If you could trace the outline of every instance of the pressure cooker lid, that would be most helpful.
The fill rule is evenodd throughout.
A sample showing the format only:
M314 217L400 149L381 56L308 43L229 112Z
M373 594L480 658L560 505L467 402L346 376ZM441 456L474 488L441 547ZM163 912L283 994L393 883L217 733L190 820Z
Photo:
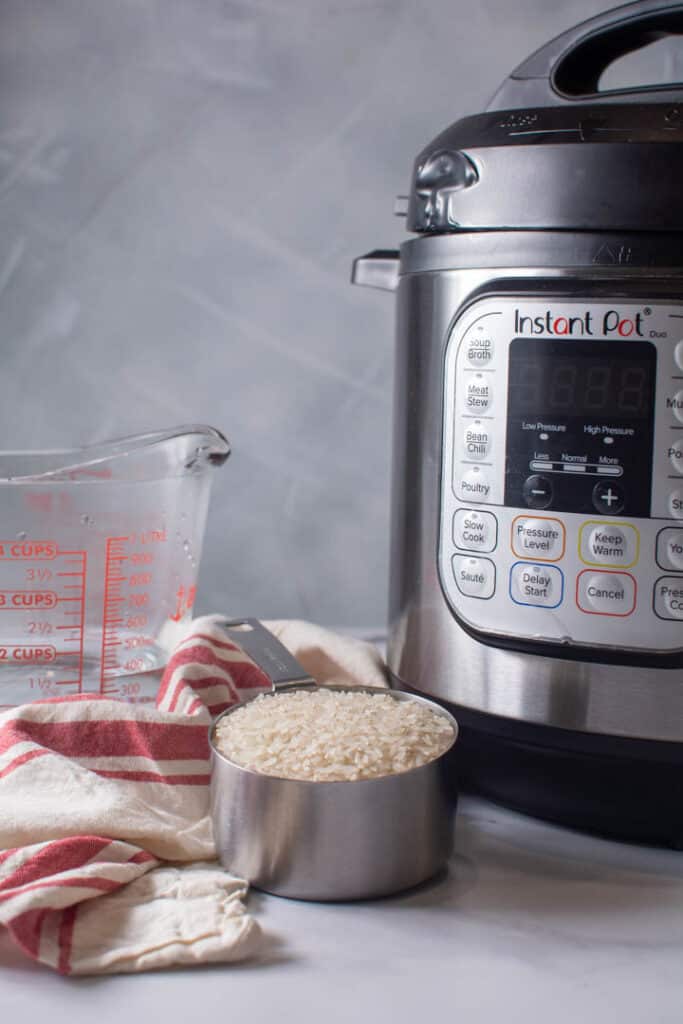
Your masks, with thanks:
M417 157L407 212L409 231L434 233L495 229L683 230L683 83L602 91L598 87L601 74L617 58L668 35L683 36L683 3L666 4L663 0L640 0L591 19L552 40L520 65L499 89L485 113L461 119L441 134Z

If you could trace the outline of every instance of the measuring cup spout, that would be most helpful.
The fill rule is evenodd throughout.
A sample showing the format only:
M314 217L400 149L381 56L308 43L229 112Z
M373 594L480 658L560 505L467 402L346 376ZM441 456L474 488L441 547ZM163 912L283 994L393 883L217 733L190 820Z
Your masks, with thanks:
M94 480L137 481L170 478L200 472L208 466L220 466L227 460L231 449L228 441L220 431L209 426L192 424L180 426L166 430L128 436L100 444L64 451L0 452L0 483L19 484L35 482Z

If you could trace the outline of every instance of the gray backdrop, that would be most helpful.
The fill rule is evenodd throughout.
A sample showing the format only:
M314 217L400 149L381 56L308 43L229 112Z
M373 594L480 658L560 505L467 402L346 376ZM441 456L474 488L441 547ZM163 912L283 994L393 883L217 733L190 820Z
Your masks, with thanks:
M354 255L399 243L404 225L392 215L394 195L406 192L413 157L426 141L457 117L480 110L503 76L545 39L612 4L594 0L468 0L243 0L1 0L0 5L0 396L4 447L69 446L193 420L221 427L234 443L234 458L217 474L201 576L199 609L309 618L343 626L382 627L386 616L393 327L392 296L349 287L349 267ZM644 61L650 76L674 58L663 52Z

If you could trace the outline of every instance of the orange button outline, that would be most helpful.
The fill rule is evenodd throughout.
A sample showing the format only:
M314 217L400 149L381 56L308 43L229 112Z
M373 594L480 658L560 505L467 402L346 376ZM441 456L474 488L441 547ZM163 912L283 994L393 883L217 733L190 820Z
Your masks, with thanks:
M604 570L598 573L593 569L587 568L578 573L576 580L575 601L577 607L582 613L586 614L625 618L633 614L636 608L637 604L638 584L636 579L631 573L614 570ZM580 577L587 573L594 575L611 575L628 576L632 581L634 586L633 599L633 605L629 611L624 613L607 612L587 609L581 606L579 602L579 583Z
M537 516L526 514L520 514L514 518L511 524L511 530L510 539L511 549L514 555L527 561L542 562L550 563L559 562L564 556L566 549L566 529L564 523L555 517L549 516ZM541 557L533 557L527 552L520 552L515 547L515 524L519 519L534 520L539 519L557 523L560 527L562 534L562 551L558 556L553 558Z

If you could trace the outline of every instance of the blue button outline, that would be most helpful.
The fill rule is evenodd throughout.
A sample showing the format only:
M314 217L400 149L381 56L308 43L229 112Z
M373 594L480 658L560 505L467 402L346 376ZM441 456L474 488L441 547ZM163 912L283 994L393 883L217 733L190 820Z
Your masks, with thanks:
M562 603L564 598L565 580L564 574L559 567L545 563L531 562L519 560L511 565L509 575L509 597L517 606L526 606L548 610L552 610L558 607ZM518 601L513 595L512 590L512 583L513 569L519 565L525 565L542 569L551 569L559 573L561 580L561 591L559 599L555 605L538 604L531 602Z

